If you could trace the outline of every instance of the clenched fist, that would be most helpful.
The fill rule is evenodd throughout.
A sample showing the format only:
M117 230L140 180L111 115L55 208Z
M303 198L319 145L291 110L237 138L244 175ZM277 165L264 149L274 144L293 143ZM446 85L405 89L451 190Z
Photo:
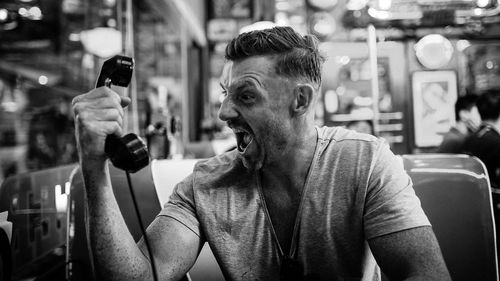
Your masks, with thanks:
M122 136L122 129L124 112L123 108L130 104L130 99L127 97L122 97L107 87L101 87L75 97L72 102L75 119L75 130L77 145L80 161L91 161L95 160L104 161L106 157L104 150L106 136L113 134L118 136Z

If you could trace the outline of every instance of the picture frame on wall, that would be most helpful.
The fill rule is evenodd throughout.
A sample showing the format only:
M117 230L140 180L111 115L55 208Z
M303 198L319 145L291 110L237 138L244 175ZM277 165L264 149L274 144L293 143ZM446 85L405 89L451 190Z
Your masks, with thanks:
M415 146L420 147L432 147L437 146L443 141L443 136L451 127L455 125L455 114L454 106L458 96L457 81L457 76L455 71L447 70L441 70L439 71L417 71L412 74L412 92Z

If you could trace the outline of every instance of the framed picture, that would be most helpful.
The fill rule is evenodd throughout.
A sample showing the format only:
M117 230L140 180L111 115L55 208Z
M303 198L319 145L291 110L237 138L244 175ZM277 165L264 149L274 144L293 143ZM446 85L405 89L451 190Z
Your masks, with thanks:
M442 142L443 136L455 123L455 118L454 107L457 97L457 79L455 71L418 71L413 73L412 78L412 90L413 104L415 143L417 147L428 147L437 146Z

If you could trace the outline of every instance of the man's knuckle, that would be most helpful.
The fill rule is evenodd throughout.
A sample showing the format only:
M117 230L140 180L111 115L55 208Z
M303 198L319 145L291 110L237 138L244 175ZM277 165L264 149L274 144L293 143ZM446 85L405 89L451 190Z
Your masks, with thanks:
M122 112L121 114L120 108L115 108L114 112L114 116L117 118L121 118L122 116Z

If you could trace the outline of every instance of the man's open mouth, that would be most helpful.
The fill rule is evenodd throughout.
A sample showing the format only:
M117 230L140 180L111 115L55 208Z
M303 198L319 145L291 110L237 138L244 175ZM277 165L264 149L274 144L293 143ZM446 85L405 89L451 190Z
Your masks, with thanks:
M243 130L234 129L234 130L236 137L237 143L237 147L238 151L243 153L249 145L253 140L253 135Z

